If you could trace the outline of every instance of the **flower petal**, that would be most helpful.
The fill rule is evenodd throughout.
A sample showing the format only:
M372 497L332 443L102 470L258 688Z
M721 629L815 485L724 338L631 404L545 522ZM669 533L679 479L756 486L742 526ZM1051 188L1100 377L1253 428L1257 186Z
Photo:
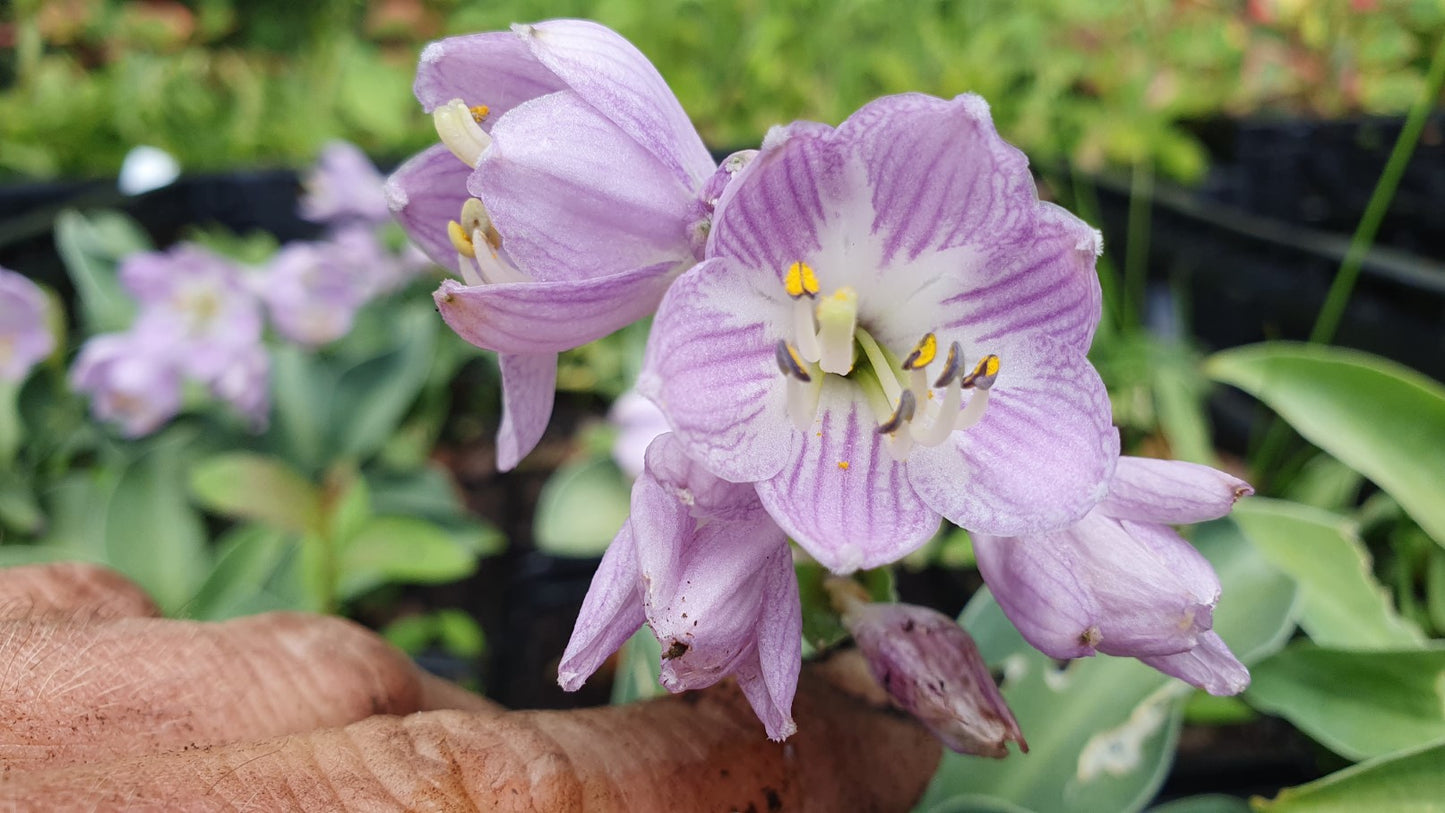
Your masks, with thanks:
M764 724L771 739L782 740L797 730L790 714L800 672L802 652L802 617L799 590L790 552L785 543L763 568L765 602L758 622L756 652L759 674L755 679L750 673L751 662L744 661L737 670L741 686L750 703Z
M1045 336L1037 336L1029 347L1015 347L1016 366L1033 372L1033 380L1016 381L1008 377L1010 367L1006 357L981 422L937 446L913 449L908 462L908 478L922 500L947 519L973 532L1012 537L1061 528L1083 516L1103 497L1118 454L1118 432L1112 427L1107 393L1096 372L1083 356Z
M1171 655L1139 658L1143 663L1215 695L1222 696L1236 695L1245 690L1251 681L1249 671L1232 653L1217 633L1211 631L1200 634L1198 645L1189 651Z
M481 125L486 130L503 114L522 102L564 88L564 82L535 59L523 40L511 32L486 32L448 38L427 44L421 55L414 84L414 92L427 114L454 99L460 99L469 106L486 105L491 111Z
M974 534L972 540L979 569L1003 612L1032 646L1053 658L1072 659L1094 654L1100 608L1092 592L1083 583L1066 553L1073 537L1059 533L1060 540L1044 537L1013 538Z
M458 159L445 145L435 144L409 159L388 178L384 188L387 204L396 220L401 224L412 241L434 262L455 272L458 268L457 251L448 235L448 222L458 219L463 203L471 197L465 185L472 169Z
M583 20L556 20L536 24L514 26L514 30L526 43L534 57L644 148L692 189L698 188L713 171L715 165L683 108L656 69L638 49L620 35L600 24Z
M519 266L541 280L572 279L615 273L630 268L693 260L691 225L697 188L684 184L631 137L574 92L560 92L523 104L496 124L493 141L469 183L471 191L484 202L503 239L503 245Z
M797 434L790 459L777 476L755 484L761 501L783 529L820 563L839 574L879 566L899 559L927 542L937 530L940 516L921 501L909 484L905 464L896 461L884 447L885 438L876 431L876 418L855 391L856 384L830 378L824 382L813 430Z
M565 691L576 691L646 620L638 592L639 568L630 524L625 524L608 548L594 576L580 611L572 634L558 667L558 683Z
M1239 498L1253 493L1253 489L1244 481L1207 466L1181 461L1133 457L1121 457L1109 487L1109 494L1097 509L1102 513L1124 519L1165 524L1186 524L1207 521L1227 515Z
M601 338L651 313L671 280L671 265L661 264L596 279L573 281L502 283L469 285L446 279L433 295L443 319L460 337L479 347L503 353L561 352Z
M536 446L547 426L552 411L555 392L557 357L555 353L500 354L498 360L503 386L503 412L497 438L497 464L499 471L508 471L516 467L517 463Z
M676 436L689 455L719 477L736 482L755 482L775 475L788 459L795 430L787 417L785 381L777 369L775 344L780 336L774 332L787 310L759 295L739 268L721 258L705 261L684 274L667 290L654 321L637 390L662 407Z

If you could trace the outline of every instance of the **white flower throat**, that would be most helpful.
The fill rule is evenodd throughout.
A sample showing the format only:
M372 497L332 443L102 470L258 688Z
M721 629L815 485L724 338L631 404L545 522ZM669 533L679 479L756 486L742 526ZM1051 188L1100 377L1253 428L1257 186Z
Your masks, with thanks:
M787 379L789 415L800 430L806 431L815 418L824 375L832 374L857 382L878 420L878 432L889 437L888 449L895 459L904 460L914 443L935 447L956 431L966 430L980 421L1001 365L998 356L990 354L979 360L966 374L960 343L953 341L931 384L927 370L938 358L938 339L928 331L901 361L858 323L858 294L847 285L823 296L815 271L805 262L794 262L784 275L784 289L793 301L793 342L781 339L776 346L777 364ZM974 390L966 406L962 403L964 389Z

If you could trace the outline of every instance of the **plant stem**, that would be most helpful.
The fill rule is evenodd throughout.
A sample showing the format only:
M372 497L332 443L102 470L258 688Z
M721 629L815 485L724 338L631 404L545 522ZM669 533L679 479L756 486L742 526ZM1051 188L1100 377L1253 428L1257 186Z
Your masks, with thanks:
M1150 163L1142 160L1134 165L1131 181L1127 240L1125 260L1122 322L1127 325L1136 326L1143 323L1149 246L1150 219L1152 211L1153 169Z

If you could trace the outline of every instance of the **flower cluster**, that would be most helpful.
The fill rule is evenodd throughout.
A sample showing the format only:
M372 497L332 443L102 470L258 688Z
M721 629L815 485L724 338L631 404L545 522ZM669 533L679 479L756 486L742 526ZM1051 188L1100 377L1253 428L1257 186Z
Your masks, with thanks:
M47 309L45 293L28 278L16 272L0 267L0 382L22 382L34 365L51 354L55 345L55 338L47 323Z
M90 396L95 417L114 423L129 437L152 433L182 410L187 382L230 405L254 427L264 426L268 414L270 361L262 338L268 322L283 339L309 347L317 347L347 335L357 311L370 300L396 287L428 263L420 254L396 254L385 247L378 230L389 224L381 175L354 145L329 144L306 183L308 192L301 202L302 214L330 227L322 240L286 244L264 267L250 268L195 244L181 243L168 251L136 254L124 259L119 271L120 283L136 304L137 314L127 331L95 335L84 345L70 373L73 387Z
M982 98L899 95L873 101L835 128L807 121L773 129L760 147L714 164L657 70L622 37L592 22L553 21L435 42L422 53L415 94L435 121L440 143L405 164L387 183L391 209L421 247L460 276L435 294L442 316L464 339L500 354L504 394L498 465L509 469L536 444L551 414L557 354L656 312L637 389L660 409L670 431L651 443L633 493L630 518L605 555L560 666L561 684L573 690L644 623L663 645L662 682L674 692L736 676L771 737L787 737L799 657L800 606L788 540L838 575L888 565L924 545L945 519L974 533L983 573L1006 613L1034 645L1055 656L1130 655L1216 693L1239 692L1248 676L1211 628L1219 587L1210 566L1168 526L1220 516L1249 488L1217 471L1179 463L1121 458L1107 393L1086 356L1101 314L1098 232L1058 206L1040 201L1024 155L999 137ZM931 670L957 668L974 699L923 699L911 688L896 696L956 746L994 753L1021 736L983 673L975 651L950 634L891 649L877 643L896 618L856 609L847 615L860 643L911 674L892 683L917 687ZM944 720L985 708L989 725Z

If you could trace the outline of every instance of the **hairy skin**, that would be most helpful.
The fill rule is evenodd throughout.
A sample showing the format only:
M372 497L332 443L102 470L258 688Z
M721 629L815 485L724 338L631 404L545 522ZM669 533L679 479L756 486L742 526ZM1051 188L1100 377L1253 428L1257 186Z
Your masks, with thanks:
M113 573L88 565L0 569L0 808L8 810L589 810L906 810L922 792L940 756L939 745L921 726L892 709L857 657L838 657L804 670L794 710L800 732L785 743L770 743L735 683L633 705L566 712L504 712L483 699L418 672L404 656L361 627L337 619L295 614L271 614L216 624L162 620L142 592Z

